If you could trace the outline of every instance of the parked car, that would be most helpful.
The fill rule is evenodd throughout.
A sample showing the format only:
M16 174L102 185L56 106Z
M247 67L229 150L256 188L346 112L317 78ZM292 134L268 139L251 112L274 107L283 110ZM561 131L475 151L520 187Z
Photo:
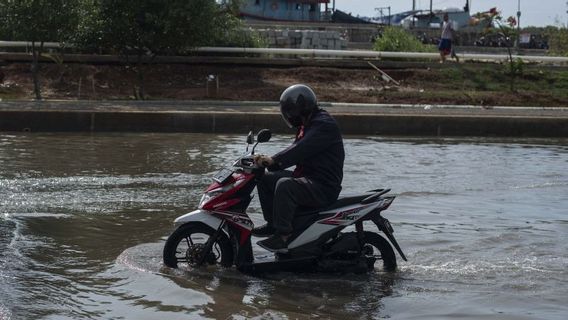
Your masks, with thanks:
M548 41L547 37L540 34L522 33L519 39L519 45L521 48L532 49L549 49Z

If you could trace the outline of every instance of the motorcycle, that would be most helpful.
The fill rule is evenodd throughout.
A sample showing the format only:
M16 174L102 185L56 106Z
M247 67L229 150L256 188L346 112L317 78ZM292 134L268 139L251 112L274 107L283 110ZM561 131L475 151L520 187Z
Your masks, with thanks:
M262 129L255 138L252 132L248 134L245 154L237 159L232 166L224 168L214 175L212 184L206 189L196 210L179 217L174 221L176 229L167 239L163 251L163 261L166 266L174 268L184 265L193 268L210 265L218 265L231 268L234 264L239 271L250 274L261 274L267 272L289 271L294 272L344 272L363 273L374 269L376 260L380 260L385 271L396 270L397 264L393 246L404 261L408 261L393 235L393 228L387 219L381 216L381 212L387 209L394 200L396 196L385 196L391 189L376 189L363 194L351 196L341 196L337 201L327 208L300 207L294 215L293 226L294 232L288 240L287 253L275 253L274 258L262 260L254 257L251 243L253 223L246 211L252 199L252 193L258 181L265 172L265 168L258 166L254 160L255 150L259 143L268 142L272 135L269 129ZM364 230L364 221L372 221L389 241L376 232ZM354 231L345 232L346 228L354 225ZM250 153L248 148L254 144Z

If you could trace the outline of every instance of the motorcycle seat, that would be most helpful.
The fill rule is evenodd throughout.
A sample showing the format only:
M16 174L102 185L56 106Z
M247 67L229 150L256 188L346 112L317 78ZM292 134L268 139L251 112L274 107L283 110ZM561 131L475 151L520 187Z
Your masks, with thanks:
M322 212L331 210L342 207L360 203L363 200L373 194L371 193L366 193L366 194L346 196L341 196L332 204L328 206L323 208L313 207L299 207L295 213L295 217L299 216L303 216L315 214Z
M329 206L323 208L311 207L299 207L294 215L293 224L294 233L293 238L299 235L304 230L318 220L333 216L337 212L323 213L334 209L359 203L371 195L372 193L365 194L339 197L338 200Z
M373 194L371 193L367 193L365 194L356 195L348 196L341 196L331 205L327 207L323 210L321 211L326 211L331 210L345 206L361 203L361 201Z

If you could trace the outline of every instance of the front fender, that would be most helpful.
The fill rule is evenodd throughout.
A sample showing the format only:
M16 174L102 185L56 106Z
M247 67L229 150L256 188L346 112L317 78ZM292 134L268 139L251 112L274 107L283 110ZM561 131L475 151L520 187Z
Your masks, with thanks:
M181 216L175 219L174 222L175 227L177 228L182 225L191 222L200 222L205 224L216 230L218 229L222 221L222 220L214 216L207 211L199 209Z

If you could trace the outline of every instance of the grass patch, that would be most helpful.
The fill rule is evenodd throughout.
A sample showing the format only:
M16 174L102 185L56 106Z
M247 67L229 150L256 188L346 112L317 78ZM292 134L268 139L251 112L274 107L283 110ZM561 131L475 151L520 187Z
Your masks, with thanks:
M0 99L3 100L8 100L25 99L26 95L21 88L17 87L8 87L1 85L0 86Z

